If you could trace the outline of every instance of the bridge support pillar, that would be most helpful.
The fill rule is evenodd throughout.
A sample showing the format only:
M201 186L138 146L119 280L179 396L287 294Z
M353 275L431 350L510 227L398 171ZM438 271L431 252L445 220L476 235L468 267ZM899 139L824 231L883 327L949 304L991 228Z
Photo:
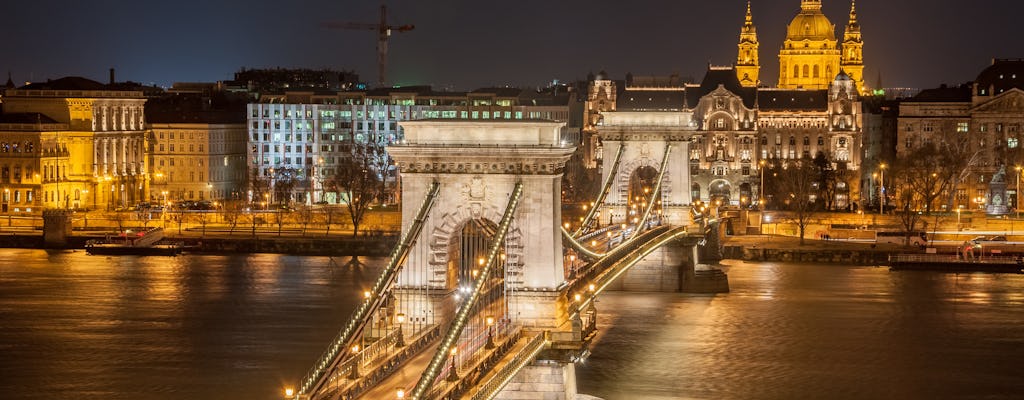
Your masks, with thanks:
M725 293L729 291L727 275L719 269L702 263L705 250L699 244L699 237L689 237L665 245L640 260L617 281L609 287L613 290L699 293Z
M577 396L577 390L575 368L575 364L555 361L541 360L525 367L517 374L494 399L501 400L532 400L536 399L553 400L574 400Z
M558 291L515 291L510 294L509 312L513 321L525 327L543 329L553 329L564 324L567 313L564 300Z
M49 248L62 248L67 246L68 242L68 238L72 233L71 213L69 211L60 209L43 210L43 237L44 247Z

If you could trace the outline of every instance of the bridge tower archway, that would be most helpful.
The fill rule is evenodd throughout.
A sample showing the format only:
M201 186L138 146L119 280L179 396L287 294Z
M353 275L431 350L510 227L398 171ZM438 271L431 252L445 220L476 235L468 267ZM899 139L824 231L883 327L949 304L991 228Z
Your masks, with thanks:
M400 271L396 283L398 311L406 315L409 323L442 324L453 316L464 298L482 254L488 254L494 234L519 183L522 193L488 279L494 279L494 287L485 287L484 292L502 294L507 300L480 298L477 303L485 307L476 318L490 316L524 325L557 326L559 315L552 299L565 280L561 234L561 180L564 166L576 148L561 141L561 123L554 122L432 120L402 122L406 140L388 148L402 173L402 222L404 232L414 223L418 206L413 199L424 199L432 184L438 181L439 187L432 211L424 218L421 236L411 245L404 268ZM508 308L494 308L499 301L508 301Z
M690 166L687 158L690 151L690 133L669 128L638 132L636 127L622 127L605 125L600 133L603 145L603 156L602 176L604 183L613 178L600 214L615 223L633 221L630 212L638 194L647 186L649 192L654 192L657 185L657 177L661 174L660 191L647 194L647 201L660 202L660 207L662 222L672 225L687 225L692 223L689 210L692 204ZM617 171L612 171L611 166L621 145L623 148ZM638 205L637 212L642 214L643 210ZM666 169L662 176L661 171L663 164ZM642 181L637 192L635 185Z

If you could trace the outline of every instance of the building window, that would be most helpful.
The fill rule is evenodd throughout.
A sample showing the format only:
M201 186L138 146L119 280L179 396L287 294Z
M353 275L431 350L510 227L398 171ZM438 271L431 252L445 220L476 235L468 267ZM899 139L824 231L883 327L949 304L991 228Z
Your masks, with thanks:
M823 146L824 145L824 141L823 137L819 136L817 139L817 143L819 146Z
M1017 138L1013 137L1007 139L1007 147L1011 149L1017 148L1019 143Z
M744 165L741 170L742 170L742 175L746 176L750 175L750 167L746 165Z
M956 128L958 133L965 133L969 131L969 123L967 122L958 122L957 124L957 128Z
M809 146L810 142L809 137L805 136L803 139L803 145L805 146Z

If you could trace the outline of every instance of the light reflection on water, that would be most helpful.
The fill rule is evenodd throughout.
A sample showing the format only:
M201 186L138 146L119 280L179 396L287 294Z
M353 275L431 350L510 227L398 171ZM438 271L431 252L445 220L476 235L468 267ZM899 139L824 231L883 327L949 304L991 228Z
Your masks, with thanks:
M893 273L883 268L767 263L732 263L727 267L732 293L716 296L616 292L601 295L598 305L602 330L589 360L577 369L581 392L609 399L758 399L825 398L849 399L1018 398L1024 387L1019 371L1024 347L1024 275ZM362 259L366 266L352 266L347 258L301 257L274 255L152 257L92 257L80 252L47 252L36 250L0 250L0 397L7 399L281 399L284 386L296 383L358 303L362 291L373 282L386 259Z
M580 392L608 399L788 399L799 398L870 399L1019 398L1024 389L1019 370L1024 354L1024 275L946 274L927 272L890 272L887 268L729 262L727 266L732 293L715 296L618 292L601 295L599 325L607 328L599 337L592 356L577 371Z
M357 304L363 286L370 284L382 265L382 259L362 259L367 265L353 268L348 258L298 257L276 255L152 257L98 257L79 252L47 252L36 250L0 250L0 373L0 397L10 399L94 398L113 399L281 399L284 386L298 381Z

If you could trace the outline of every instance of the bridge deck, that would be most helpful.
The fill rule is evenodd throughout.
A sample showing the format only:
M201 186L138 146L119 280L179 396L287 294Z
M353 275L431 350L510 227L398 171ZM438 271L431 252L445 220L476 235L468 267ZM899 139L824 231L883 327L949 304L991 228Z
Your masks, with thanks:
M370 399L389 399L396 398L396 390L404 387L407 391L415 385L421 374L426 368L437 349L440 341L436 339L433 343L407 362L400 368L387 378L375 385L374 388L363 393L359 398Z

